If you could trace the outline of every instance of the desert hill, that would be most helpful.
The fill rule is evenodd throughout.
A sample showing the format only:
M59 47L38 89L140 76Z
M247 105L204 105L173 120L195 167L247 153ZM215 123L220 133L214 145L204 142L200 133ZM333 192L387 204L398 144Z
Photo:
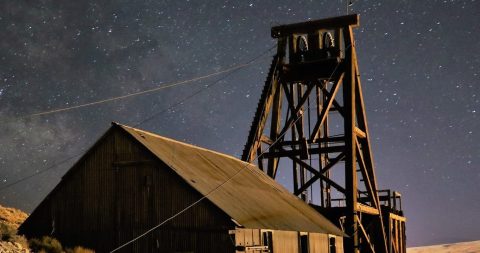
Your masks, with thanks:
M469 242L465 242L449 244L436 245L420 247L409 248L407 249L407 253L480 253L480 241L473 241Z
M18 209L6 207L4 207L0 205L0 223L1 223L12 226L17 230L20 225L28 216L26 213Z
M15 235L17 230L20 225L28 216L26 213L20 210L13 208L4 207L0 205L0 252L13 252L24 253L29 252L28 246L26 241L23 237Z

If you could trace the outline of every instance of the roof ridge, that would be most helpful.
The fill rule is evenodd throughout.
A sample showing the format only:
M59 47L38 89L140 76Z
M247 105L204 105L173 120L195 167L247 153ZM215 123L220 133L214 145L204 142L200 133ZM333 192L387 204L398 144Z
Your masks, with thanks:
M223 153L203 147L188 143L176 140L175 139L159 135L155 133L149 131L136 128L121 124L116 122L112 122L113 125L115 125L119 126L123 128L128 128L133 130L137 132L145 133L153 136L157 138L163 139L184 146L186 146L201 150L218 155L231 159L241 162L246 165L250 165L255 166L252 164L244 161L238 158L231 155L226 155L228 154Z

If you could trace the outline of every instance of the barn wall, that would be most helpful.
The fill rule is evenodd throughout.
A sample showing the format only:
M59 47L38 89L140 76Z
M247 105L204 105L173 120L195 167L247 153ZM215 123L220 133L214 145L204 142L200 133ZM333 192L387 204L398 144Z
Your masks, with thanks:
M105 250L115 239L113 232L116 228L114 203L115 199L115 192L110 189L115 183L113 179L114 174L111 165L114 160L114 140L113 135L107 134L102 141L98 143L89 152L86 157L80 160L63 178L60 186L53 193L49 199L49 203L45 207L50 209L54 233L51 235L57 238L64 244L73 246L76 245L81 245L92 248ZM102 242L106 242L104 247L98 247Z
M235 252L238 253L246 253L244 252L253 253L261 253L266 251L262 251L259 247L264 246L263 244L262 235L262 231L259 229L238 228L233 231L230 232L234 235L235 241L235 246L239 246ZM257 247L254 250L253 247ZM246 248L241 248L244 247Z
M316 253L329 253L329 242L328 235L326 234L314 233L310 233L308 234L309 238L309 252Z
M298 247L299 243L298 232L292 231L280 231L276 230L274 231L273 232L273 248L275 253L298 253L299 251Z
M153 227L202 197L169 168L155 157L135 140L118 127L112 127L103 140L98 143L70 170L51 194L34 212L22 229L26 235L49 235L53 231L52 235L68 246L81 245L95 249L99 252L108 251ZM227 231L233 227L228 216L206 199L197 205L180 215L157 230L127 247L122 252L233 252L233 245Z
M273 246L273 253L300 253L299 245L300 245L299 239L300 234L304 235L308 235L308 249L310 253L330 253L330 244L329 237L335 237L336 253L343 253L343 238L340 236L336 236L320 233L289 231L270 230L260 229L237 228L229 232L235 235L235 245L239 247L236 253L261 253L266 251L260 247L267 246L264 242L264 236L263 232L268 231L272 232Z
M343 237L339 236L336 236L336 252L339 253L343 253L344 251L344 246Z
M28 238L39 238L43 235L47 235L52 232L52 228L51 219L48 218L51 214L48 202L48 197L42 201L40 205L44 206L44 208L38 208L31 214L27 218L21 225L18 229L18 234L24 235ZM30 229L34 227L36 229Z

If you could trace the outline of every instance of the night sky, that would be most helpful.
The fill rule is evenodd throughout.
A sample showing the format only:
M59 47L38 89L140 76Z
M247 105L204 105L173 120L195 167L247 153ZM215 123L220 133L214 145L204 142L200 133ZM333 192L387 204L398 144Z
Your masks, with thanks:
M243 148L273 53L267 51L276 43L270 36L270 26L346 14L345 1L225 1L221 0L145 1L54 1L50 0L32 1L0 1L0 203L31 212L58 182L77 157L52 169L9 187L5 186L86 150L109 128L112 121L134 125L155 114L151 119L142 123L139 128L239 157ZM480 52L480 1L471 0L457 1L377 1L357 0L350 11L361 15L361 27L355 30L358 58L365 99L379 187L399 190L403 196L403 205L407 218L407 238L409 246L454 242L480 239ZM40 116L26 116L34 113L72 106L149 89L167 83L201 76L250 61L263 54L254 63L240 70L157 92L73 110Z

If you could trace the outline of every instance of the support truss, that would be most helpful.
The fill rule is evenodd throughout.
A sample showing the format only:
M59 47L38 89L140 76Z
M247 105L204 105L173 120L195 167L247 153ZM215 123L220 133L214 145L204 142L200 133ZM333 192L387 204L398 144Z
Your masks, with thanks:
M334 18L276 27L272 27L272 37L278 38L278 49L271 66L256 112L242 157L244 161L252 162L258 157L257 166L273 178L291 166L293 193L310 203L344 229L351 238L345 239L345 252L394 252L391 245L394 240L396 250L406 248L398 245L402 239L398 232L401 225L397 219L393 222L383 220L382 208L394 212L389 206L382 206L377 185L363 98L352 29L358 26L358 14ZM395 228L395 240L391 239L393 227ZM396 218L401 217L400 211L395 211Z

